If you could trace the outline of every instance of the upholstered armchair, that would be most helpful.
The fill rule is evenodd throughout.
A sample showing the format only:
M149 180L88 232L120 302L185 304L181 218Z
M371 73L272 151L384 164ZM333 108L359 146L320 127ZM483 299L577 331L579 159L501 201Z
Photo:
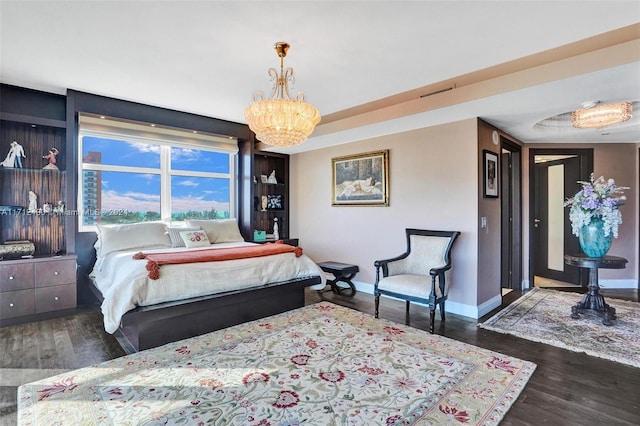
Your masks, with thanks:
M447 298L450 283L448 275L452 265L450 255L452 247L460 232L456 231L438 231L414 229L406 229L407 245L406 252L394 258L383 260L377 260L373 263L376 268L376 279L374 288L375 304L375 318L379 318L379 303L381 295L399 298L406 301L406 316L408 321L410 301L428 305L430 312L430 333L434 333L435 310L437 305L440 311L442 321L445 321L445 302Z

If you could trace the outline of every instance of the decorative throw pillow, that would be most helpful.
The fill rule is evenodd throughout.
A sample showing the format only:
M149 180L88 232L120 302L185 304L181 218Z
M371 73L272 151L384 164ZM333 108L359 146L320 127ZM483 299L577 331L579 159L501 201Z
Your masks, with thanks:
M191 227L199 227L205 231L211 243L240 242L245 241L240 233L236 219L222 219L220 220L186 220L187 225Z
M187 248L208 246L211 244L208 238L206 233L202 230L196 230L194 231L183 231L179 233L180 236L184 243Z
M171 241L172 247L185 247L185 243L181 237L180 233L184 231L196 231L202 229L199 227L167 227L166 229Z
M166 226L163 222L144 222L139 223L116 225L98 225L99 253L102 257L116 251L127 250L149 247L170 247L171 243L170 239L165 230Z

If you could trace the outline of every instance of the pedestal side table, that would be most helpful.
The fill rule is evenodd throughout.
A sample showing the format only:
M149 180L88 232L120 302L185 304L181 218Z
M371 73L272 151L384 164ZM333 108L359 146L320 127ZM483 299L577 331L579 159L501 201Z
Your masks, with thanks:
M612 321L616 319L616 313L614 308L605 303L604 297L599 293L598 272L599 269L623 269L626 267L627 259L615 256L605 256L601 258L592 258L585 255L565 255L564 258L566 264L581 268L585 268L589 269L589 278L588 291L583 297L581 301L571 308L572 313L571 317L575 319L580 319L579 314L589 311L594 311L603 317L602 324L606 326L612 325Z

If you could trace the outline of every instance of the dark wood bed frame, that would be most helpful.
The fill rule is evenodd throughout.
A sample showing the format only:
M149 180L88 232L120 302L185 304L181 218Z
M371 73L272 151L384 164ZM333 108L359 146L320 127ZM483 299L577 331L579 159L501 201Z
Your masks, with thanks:
M234 291L141 307L128 312L124 315L116 335L126 353L132 353L250 321L266 317L302 307L305 303L305 288L322 282L318 275L313 277L301 278ZM104 297L91 281L90 288L101 303Z

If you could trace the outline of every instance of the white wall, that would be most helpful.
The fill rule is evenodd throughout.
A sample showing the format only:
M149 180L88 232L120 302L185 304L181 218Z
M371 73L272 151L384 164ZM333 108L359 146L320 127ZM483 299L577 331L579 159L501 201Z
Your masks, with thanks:
M300 238L300 245L306 254L318 262L330 260L359 265L360 271L354 279L359 286L372 286L375 280L374 261L401 254L406 248L405 228L414 228L462 231L452 253L452 285L446 310L475 317L477 313L477 281L478 238L477 234L478 190L477 119L466 120L347 144L293 155L290 164L291 236ZM331 207L331 158L372 151L389 149L390 207Z

